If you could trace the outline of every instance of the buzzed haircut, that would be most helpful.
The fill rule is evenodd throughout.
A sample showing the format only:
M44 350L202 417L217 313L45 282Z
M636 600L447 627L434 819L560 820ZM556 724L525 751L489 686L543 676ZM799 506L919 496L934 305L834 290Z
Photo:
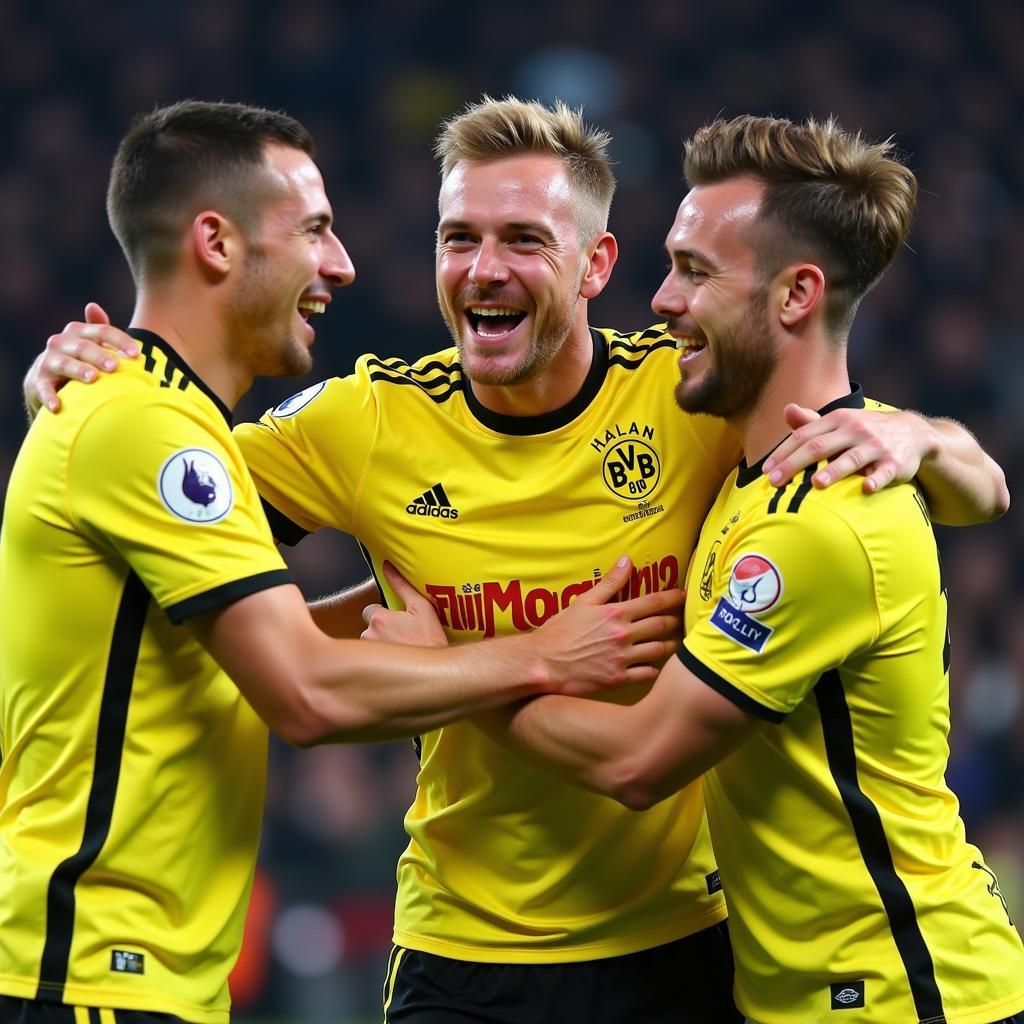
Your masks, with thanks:
M713 184L748 175L762 181L765 186L752 241L758 252L761 273L767 281L790 262L806 260L817 264L826 276L826 315L828 327L845 338L860 300L888 268L909 232L919 190L914 173L899 159L891 139L874 144L843 128L833 117L821 122L811 119L799 124L785 119L745 115L728 121L720 119L701 128L684 145L684 174L689 187Z
M608 155L609 133L584 123L582 109L573 109L558 100L550 107L535 101L526 101L510 96L498 101L485 95L480 102L468 105L464 111L444 123L436 141L435 155L441 163L442 182L458 162L483 163L522 154L550 155L562 160L576 197L576 218L581 242L586 244L606 229L610 207L616 184Z
M115 154L107 194L107 216L137 282L162 278L173 269L175 252L182 232L200 210L213 209L230 218L246 233L256 226L266 194L266 180L259 173L264 166L264 145L275 142L314 155L313 139L302 124L285 114L242 104L185 100L136 117Z

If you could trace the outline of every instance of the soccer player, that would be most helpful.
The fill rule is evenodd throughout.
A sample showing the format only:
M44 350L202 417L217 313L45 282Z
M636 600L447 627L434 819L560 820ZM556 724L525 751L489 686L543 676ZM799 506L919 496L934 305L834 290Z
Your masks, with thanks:
M629 582L625 559L568 610L534 633L445 652L331 639L317 629L273 542L255 487L230 432L231 407L256 375L306 371L315 332L309 321L355 273L335 232L310 137L296 120L257 108L189 101L142 116L121 141L107 193L110 218L139 288L132 332L143 353L100 388L68 387L64 413L37 417L20 451L10 480L0 545L0 738L0 1020L34 1024L108 1019L114 1009L120 1022L174 1019L217 1024L228 1021L227 975L237 955L257 850L265 780L268 724L296 744L410 735L538 690L589 693L656 675L644 661L668 655L679 620L659 613L682 603L671 590L609 607L597 606Z
M548 698L531 701L492 733L591 789L639 810L669 806L702 774L711 832L731 915L738 1007L755 1024L802 1024L844 1017L864 1023L973 1024L1024 1020L1024 948L982 852L966 841L956 798L946 785L949 657L945 591L926 502L912 482L868 495L854 477L816 490L811 466L798 481L776 488L761 464L787 431L786 403L827 411L872 405L848 380L845 345L858 304L898 252L910 225L918 184L887 143L872 146L834 123L742 117L702 128L686 145L685 170L690 187L666 240L671 267L652 304L682 348L676 397L685 415L709 412L734 428L745 452L707 516L687 577L686 639L649 693L631 706Z
M678 414L669 383L676 374L677 341L659 328L628 333L590 328L587 303L605 287L618 255L614 237L605 230L614 184L606 153L607 136L586 127L577 112L513 100L484 100L446 124L437 146L442 165L437 252L437 295L456 346L413 362L364 356L352 376L317 384L235 433L280 537L292 541L325 525L358 535L378 576L387 558L432 598L451 640L465 640L531 629L591 585L606 551L621 546L635 556L631 593L655 592L680 582L712 497L740 456L734 437L719 420ZM707 835L699 783L639 815L559 781L494 742L470 722L423 734L417 796L405 822L412 840L399 865L394 954L385 986L390 1022L501 1021L706 1022L736 1021L722 894ZM906 414L843 412L807 424L808 440L869 466L873 484L921 470L934 505L951 521L990 516L999 502L1001 474L961 430ZM94 342L120 343L112 327L72 325L52 340L29 380L29 398L53 400L53 372L84 373L68 359L110 356ZM352 628L351 599L320 612L338 634ZM783 473L806 452L784 458Z

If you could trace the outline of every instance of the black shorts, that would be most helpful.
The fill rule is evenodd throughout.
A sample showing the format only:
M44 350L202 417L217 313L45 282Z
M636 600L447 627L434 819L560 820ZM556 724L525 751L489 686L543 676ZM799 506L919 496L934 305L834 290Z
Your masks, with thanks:
M385 1024L566 1024L577 1020L593 1024L741 1024L743 1017L736 1011L732 998L733 960L725 921L701 932L652 949L612 958L565 964L496 964L460 961L395 946L392 953L384 993Z
M77 1007L69 1005L0 995L0 1024L106 1024L112 1016L116 1024L186 1024L181 1019L171 1014L149 1011L110 1009L101 1010L96 1007Z

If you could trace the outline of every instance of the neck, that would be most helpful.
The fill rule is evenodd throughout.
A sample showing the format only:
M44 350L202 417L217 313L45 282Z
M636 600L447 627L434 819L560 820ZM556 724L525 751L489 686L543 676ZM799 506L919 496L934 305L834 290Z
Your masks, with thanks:
M552 359L530 378L520 383L507 385L494 385L471 381L471 387L476 400L488 410L497 414L516 417L538 416L559 409L572 401L580 391L591 368L594 352L585 303L580 303L572 328Z
M749 413L727 420L740 439L747 465L752 465L766 456L792 432L783 412L788 404L793 403L816 410L849 393L850 388L845 346L833 348L820 344L809 359L806 346L792 346L788 352L789 358L781 361L769 379L754 408Z
M183 358L204 383L231 410L252 385L253 376L248 367L240 364L232 354L221 311L209 302L198 299L194 292L183 294L172 285L165 290L140 289L130 326L149 330L159 335Z

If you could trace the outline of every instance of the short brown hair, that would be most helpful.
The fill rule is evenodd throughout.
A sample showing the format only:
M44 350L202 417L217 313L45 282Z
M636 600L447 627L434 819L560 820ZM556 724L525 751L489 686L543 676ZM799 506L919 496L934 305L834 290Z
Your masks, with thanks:
M298 121L284 114L241 104L185 100L137 117L119 145L112 167L107 196L108 219L137 280L162 277L173 267L173 252L185 223L207 206L223 212L247 231L257 222L264 186L257 171L264 166L264 145L276 142L314 155L312 136Z
M510 96L498 101L485 95L480 102L468 105L463 112L445 122L436 140L435 155L441 162L442 182L459 161L482 163L524 153L546 154L560 158L565 164L568 178L579 200L576 212L581 241L587 242L606 229L609 211L616 184L607 151L611 138L608 132L586 125L581 109L572 109L558 100L550 107L535 101L525 101Z
M811 257L826 275L826 313L830 327L846 333L861 298L876 283L895 256L909 231L919 189L914 173L898 159L892 140L873 144L842 128L833 117L821 122L810 119L799 125L782 118L744 116L705 125L684 146L684 175L691 188L749 175L765 183L757 223L755 244L759 250L762 274L770 278L789 262Z

